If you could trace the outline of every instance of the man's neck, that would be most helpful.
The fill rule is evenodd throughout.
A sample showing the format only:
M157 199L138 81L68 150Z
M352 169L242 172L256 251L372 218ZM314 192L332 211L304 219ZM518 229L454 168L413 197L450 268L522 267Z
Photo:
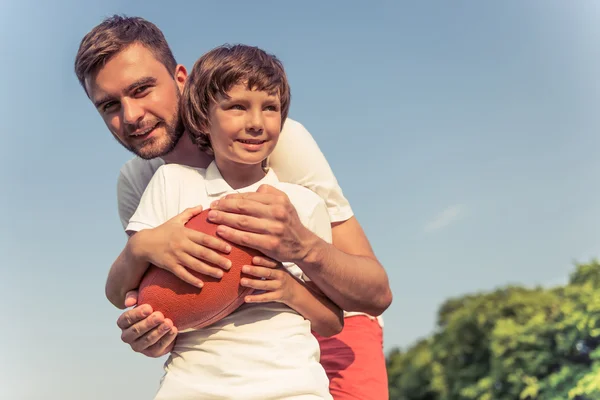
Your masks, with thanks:
M179 164L199 168L207 168L209 164L213 161L213 158L199 149L191 140L186 131L178 142L173 150L168 154L161 158L168 164Z

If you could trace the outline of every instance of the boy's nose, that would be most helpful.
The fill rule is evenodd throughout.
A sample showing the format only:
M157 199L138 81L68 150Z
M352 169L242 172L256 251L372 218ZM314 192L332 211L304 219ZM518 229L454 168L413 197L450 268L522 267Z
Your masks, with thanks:
M262 132L263 128L263 121L262 112L258 111L256 111L248 113L248 116L246 128L248 131L261 132Z

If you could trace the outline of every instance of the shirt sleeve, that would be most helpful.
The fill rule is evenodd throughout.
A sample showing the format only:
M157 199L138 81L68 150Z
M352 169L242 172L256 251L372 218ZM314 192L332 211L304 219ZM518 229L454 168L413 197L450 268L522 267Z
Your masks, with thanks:
M308 229L327 243L332 243L332 230L330 220L330 216L327 207L322 199L318 198L318 201L315 202L315 205L311 211L306 217L307 219L303 222ZM299 272L299 278L306 282L311 281L311 280L299 267L294 264L294 267L298 269L293 271Z
M345 197L329 164L312 136L304 126L299 123L288 118L285 124L276 147L269 158L269 165L275 172L281 181L301 185L311 190L320 196L325 202L331 223L346 221L352 217L353 213L349 203Z
M135 212L140 199L140 195L132 183L121 169L117 182L117 197L119 218L124 229L126 228L131 218Z
M165 168L160 167L151 179L142 196L135 212L129 221L126 230L128 233L135 232L145 229L152 229L166 222L170 217L168 210L168 204Z

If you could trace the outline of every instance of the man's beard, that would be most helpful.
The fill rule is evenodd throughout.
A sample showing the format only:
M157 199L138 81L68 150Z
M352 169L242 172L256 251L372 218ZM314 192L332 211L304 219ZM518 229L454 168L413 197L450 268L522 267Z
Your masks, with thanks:
M184 128L178 113L173 116L171 123L167 123L165 120L157 119L145 125L150 126L158 125L155 129L163 128L165 130L165 134L160 137L151 137L140 143L135 146L128 143L124 145L127 149L139 157L148 160L167 155L174 149L184 132Z

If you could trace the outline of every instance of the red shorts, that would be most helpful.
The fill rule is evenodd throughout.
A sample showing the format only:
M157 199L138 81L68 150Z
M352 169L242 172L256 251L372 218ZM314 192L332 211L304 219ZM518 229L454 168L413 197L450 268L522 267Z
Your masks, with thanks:
M346 317L344 328L340 334L327 338L321 336L313 332L320 344L321 352L321 362L330 381L330 392L335 400L388 400L388 387L386 365L383 350L383 333L378 321L362 315Z

